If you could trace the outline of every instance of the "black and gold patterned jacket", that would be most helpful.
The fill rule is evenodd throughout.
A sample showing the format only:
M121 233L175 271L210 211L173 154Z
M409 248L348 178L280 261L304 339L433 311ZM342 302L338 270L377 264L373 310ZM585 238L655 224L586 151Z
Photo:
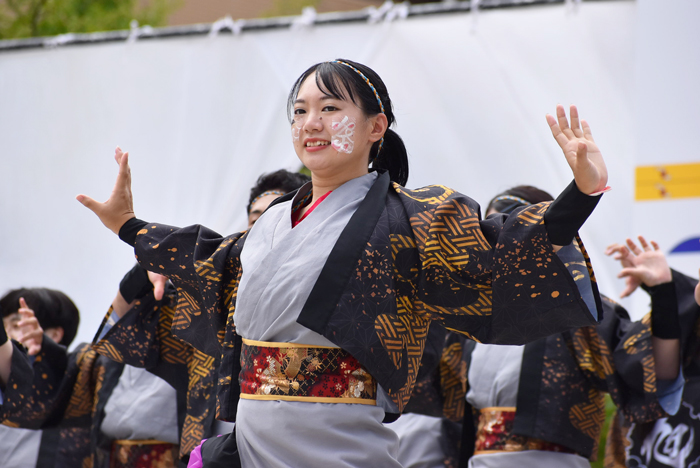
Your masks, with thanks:
M649 315L639 322L631 322L626 310L610 299L603 296L604 320L596 326L584 327L550 336L525 345L523 354L513 434L517 437L536 439L561 445L587 458L595 457L605 415L604 393L609 393L615 403L631 420L643 422L655 419L665 414L658 400ZM467 347L464 361L470 364L472 348Z
M5 400L0 409L0 421L6 426L44 430L37 467L51 459L52 466L63 468L81 467L88 468L99 465L94 464L95 435L91 429L93 425L96 397L102 390L111 364L106 358L102 358L87 344L80 344L71 354L45 336L41 351L33 361L23 352L13 354L12 372L4 393ZM16 350L23 350L19 345ZM115 375L117 379L121 371Z
M682 334L681 339L683 373L686 381L679 410L675 415L663 414L651 421L642 421L631 419L623 412L617 412L613 415L606 441L605 468L641 467L658 468L673 466L691 467L700 464L700 445L698 439L700 432L700 307L695 303L694 290L699 281L673 270L673 277L678 303ZM645 322L650 322L647 315Z
M41 352L33 363L25 356L18 353L12 369L0 415L3 425L36 429L59 427L58 456L57 467L101 468L109 465L111 442L100 430L104 415L104 408L122 373L125 364L145 368L168 382L176 390L179 428L181 436L180 455L184 461L203 437L210 436L214 421L216 370L215 360L172 337L170 330L174 309L170 306L175 302L174 291L170 290L162 301L156 301L151 294L137 300L120 321L115 324L110 321L112 314L110 309L98 333L95 345L81 344L71 354L45 337ZM101 337L104 328L110 329Z
M408 402L415 383L431 320L485 343L521 344L575 327L594 325L600 302L592 269L580 242L570 248L579 260L566 264L554 252L542 220L548 204L528 206L507 217L497 216L481 221L479 206L471 199L443 186L432 186L412 191L391 183L387 174L380 175L340 236L297 320L353 355L374 376L393 401L395 413L400 413ZM241 341L236 334L233 322L240 271L240 254L247 235L243 233L225 237L199 225L180 229L148 222L138 233L134 250L142 267L168 276L178 289L178 301L172 332L209 356L221 356L218 400L221 420L234 420L240 390L237 382ZM578 287L588 292L582 297Z
M178 399L178 418L180 433L180 458L186 460L193 449L205 438L214 435L216 401L216 384L218 369L218 359L205 354L173 336L171 332L171 326L174 314L175 294L174 288L168 287L162 301L155 301L152 292L136 300L131 309L114 324L112 320L112 308L108 311L95 337L94 348L98 353L116 362L146 369L167 382L176 390Z

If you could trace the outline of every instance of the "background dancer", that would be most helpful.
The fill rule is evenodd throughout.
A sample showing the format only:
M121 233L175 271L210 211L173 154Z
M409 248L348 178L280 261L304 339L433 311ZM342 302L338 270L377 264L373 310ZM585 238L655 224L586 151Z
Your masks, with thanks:
M475 468L526 467L590 467L589 459L594 459L604 419L604 393L608 393L625 414L637 421L648 421L668 412L676 413L683 380L679 375L680 361L675 292L672 287L664 301L652 309L652 320L658 325L651 334L649 321L631 322L628 313L618 304L603 296L604 317L600 324L559 333L522 346L496 346L471 342L465 343L468 387L464 431L472 436L463 440L462 466ZM487 218L508 215L532 204L553 199L548 193L531 186L517 186L495 197L488 205ZM662 284L671 282L671 271L665 262L647 262L649 284ZM654 379L658 385L650 387L647 379ZM479 415L472 420L472 407Z
M698 441L700 428L700 282L674 270L672 286L676 291L680 313L680 326L683 355L683 373L686 380L679 411L652 421L642 422L634 421L619 411L613 415L606 443L605 468L634 467L638 468L691 467L700 463L700 445ZM627 286L623 295L630 295L641 286L651 297L652 306L662 300L669 285L650 285L648 263L649 259L659 262L665 262L665 256L655 243L650 246L645 242L640 242L641 246L628 239L626 245L618 244L609 247L609 254L616 256L622 265Z

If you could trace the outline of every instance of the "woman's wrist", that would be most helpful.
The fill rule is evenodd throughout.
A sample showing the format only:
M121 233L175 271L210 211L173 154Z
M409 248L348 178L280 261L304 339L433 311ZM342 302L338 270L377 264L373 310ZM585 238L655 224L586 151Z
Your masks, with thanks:
M139 219L135 217L132 217L124 223L121 227L118 232L119 238L126 243L132 246L135 246L137 234L142 229L147 225L147 222Z
M544 215L545 226L550 242L555 245L565 246L572 242L578 231L596 207L600 199L600 195L592 196L585 194L579 190L575 182L573 180L560 194L552 203Z

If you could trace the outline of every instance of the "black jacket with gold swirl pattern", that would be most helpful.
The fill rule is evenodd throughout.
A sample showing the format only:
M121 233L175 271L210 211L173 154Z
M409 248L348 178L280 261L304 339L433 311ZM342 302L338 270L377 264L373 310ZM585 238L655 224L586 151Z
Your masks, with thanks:
M430 323L435 321L474 340L487 343L521 344L572 328L595 324L602 311L592 268L579 238L568 249L574 254L565 263L553 250L543 221L548 203L523 207L509 216L498 215L482 220L477 202L442 185L409 190L390 182L387 173L379 176L340 236L297 320L352 354L374 376L393 401L395 413L400 413L408 402L417 377ZM172 327L174 334L210 356L221 357L218 398L220 419L234 420L240 390L237 383L241 340L236 334L233 319L240 276L240 254L246 240L246 232L224 237L200 225L180 229L166 225L147 223L137 234L135 250L138 261L145 268L168 276L178 289L178 302ZM292 199L292 193L277 202Z

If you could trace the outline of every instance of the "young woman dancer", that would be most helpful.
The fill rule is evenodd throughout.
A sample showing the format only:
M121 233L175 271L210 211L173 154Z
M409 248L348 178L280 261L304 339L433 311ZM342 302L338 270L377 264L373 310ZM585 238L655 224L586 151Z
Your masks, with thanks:
M338 466L396 466L397 436L381 424L402 412L412 392L430 324L433 320L482 342L519 344L571 328L595 323L601 305L590 268L566 267L576 261L589 265L574 235L592 210L608 180L605 165L586 122L580 122L576 108L571 107L571 127L561 106L547 120L574 173L575 180L552 205L534 205L505 218L480 221L478 205L469 198L441 185L411 191L402 187L408 178L407 152L399 136L389 128L395 119L385 84L371 68L344 59L314 65L301 75L290 91L291 134L296 154L312 174L312 182L272 205L249 232L223 237L200 225L182 229L135 219L131 197L128 153L116 152L119 174L111 197L103 204L79 194L78 200L98 215L104 224L134 248L143 268L167 275L178 288L178 305L173 325L174 333L205 353L222 356L219 378L219 418L236 421L237 451L244 466Z

